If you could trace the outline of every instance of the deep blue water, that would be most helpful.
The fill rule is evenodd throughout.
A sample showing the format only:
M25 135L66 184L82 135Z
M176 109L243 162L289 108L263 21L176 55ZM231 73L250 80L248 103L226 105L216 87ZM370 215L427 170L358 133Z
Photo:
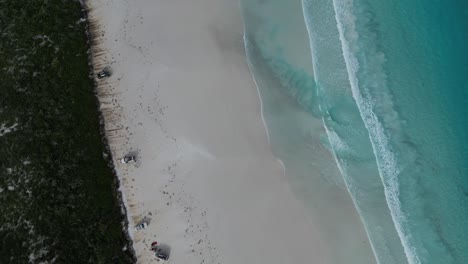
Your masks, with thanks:
M377 263L468 263L468 52L465 45L468 40L468 1L406 0L302 0L291 1L281 0L259 1L244 1L244 13L246 17L258 16L264 18L259 21L246 23L247 39L256 43L255 57L261 57L285 89L285 93L312 117L322 120L330 147L365 229ZM302 5L302 12L289 12L308 27L306 32L296 31L291 24L287 30L281 30L281 11L290 2ZM310 57L310 67L305 66L302 61L284 54L301 54ZM287 130L287 127L269 126L270 130ZM276 118L270 113L270 120Z

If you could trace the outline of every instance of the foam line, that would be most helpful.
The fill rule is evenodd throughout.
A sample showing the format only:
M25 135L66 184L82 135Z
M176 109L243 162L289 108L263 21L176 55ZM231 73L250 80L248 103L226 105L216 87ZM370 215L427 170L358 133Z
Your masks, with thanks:
M410 242L411 238L406 229L407 220L401 208L401 204L399 200L399 185L398 178L400 171L396 157L390 146L389 139L386 133L382 122L374 111L378 108L373 97L365 85L361 85L358 75L360 68L356 55L359 50L357 43L359 39L359 35L356 29L356 17L352 14L353 0L333 0L333 5L335 12L336 20L345 61L351 86L352 93L362 117L371 137L371 141L377 161L380 175L384 185L386 199L391 212L392 218L399 236L409 263L413 264L417 264L421 263L416 253L414 246ZM375 52L368 57L373 57L372 66L374 70L374 74L368 74L371 84L378 85L380 89L387 90L383 86L386 82L382 65L385 60L384 55L374 50L367 50L367 52ZM384 96L386 110L391 111L389 117L391 117L383 120L385 124L396 122L398 115L392 108L391 98Z

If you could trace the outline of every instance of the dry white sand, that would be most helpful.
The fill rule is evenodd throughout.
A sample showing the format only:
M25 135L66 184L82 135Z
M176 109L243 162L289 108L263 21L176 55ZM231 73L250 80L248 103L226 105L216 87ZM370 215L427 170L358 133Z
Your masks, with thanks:
M262 120L259 98L246 62L243 43L243 27L237 0L88 0L90 21L99 27L94 29L99 44L93 47L93 62L97 71L106 65L112 66L113 76L98 82L101 108L105 115L106 131L114 157L119 158L129 152L136 152L139 160L136 164L120 164L115 162L127 208L134 245L139 263L157 263L149 248L152 240L171 246L170 263L270 263L327 263L326 256L332 252L323 246L319 235L302 204L293 194L281 164L272 154ZM147 229L134 233L133 226L144 218L149 222Z

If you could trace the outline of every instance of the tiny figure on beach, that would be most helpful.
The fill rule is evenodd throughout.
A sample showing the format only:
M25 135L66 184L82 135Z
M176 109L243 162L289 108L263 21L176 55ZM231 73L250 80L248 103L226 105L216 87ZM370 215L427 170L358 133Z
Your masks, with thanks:
M152 251L156 251L157 249L157 243L158 245L157 241L155 241L151 243L151 249Z

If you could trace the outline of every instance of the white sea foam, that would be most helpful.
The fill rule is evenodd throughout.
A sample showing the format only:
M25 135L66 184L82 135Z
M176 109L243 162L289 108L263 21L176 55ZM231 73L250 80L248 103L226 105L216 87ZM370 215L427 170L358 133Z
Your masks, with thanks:
M264 127L267 138L268 143L270 144L270 137L267 125L264 117L264 113L263 100L262 100L258 84L254 74L253 73L252 68L252 64L250 60L250 56L247 56L247 60L250 71L250 73L254 82L256 89L260 105L260 109L262 122ZM249 51L248 46L249 45L248 41L249 41L247 37L246 38L246 33L245 24L244 27L244 37L243 35L244 45L245 50L248 54ZM282 161L281 162L281 163L284 168L284 165ZM245 18L242 19L245 21Z
M348 149L347 145L334 131L330 130L326 124L326 121L322 117L322 121L329 140L331 145L332 150L331 152L334 159L336 163L341 175L346 179L345 182L346 187L351 196L354 197L352 193L356 191L352 184L348 181L353 179L347 173L346 169L344 168L337 155L337 151ZM313 66L313 72L314 76L319 76L316 58L313 53L317 50L314 46L314 42L312 41L313 31L311 27L313 24L312 20L305 7L310 4L310 0L302 0L302 7L303 15L306 27L309 37L309 42L311 53L311 58ZM379 263L379 259L377 255L376 249L368 230L365 229L367 236L371 243L370 244L373 253L376 258L377 263ZM366 224L366 220L363 216L363 212L355 199L352 199L354 205L360 216L362 221ZM326 111L320 104L318 107L320 111Z
M399 199L399 188L398 177L400 173L395 154L392 150L389 141L389 137L384 128L384 124L394 126L391 128L398 132L398 114L394 111L392 101L385 86L386 78L383 68L383 64L385 60L384 54L375 49L367 49L366 66L373 71L366 71L366 76L367 80L362 80L358 78L358 71L368 69L364 67L361 70L358 60L357 55L360 51L358 46L359 36L357 29L356 18L353 12L353 0L334 0L333 3L338 30L340 35L340 39L353 95L365 124L369 132L373 149L376 156L379 170L385 189L385 194L395 226L406 254L409 263L414 264L421 263L411 242L411 238L406 229L407 221L405 216L402 211ZM379 106L377 104L375 95L372 95L369 88L376 88L371 92L379 92ZM375 111L380 111L385 112L386 116L379 119Z
M251 75L255 85L258 96L258 97L260 104L260 109L262 122L264 127L268 143L271 144L270 139L270 137L268 127L265 120L263 102L257 81L254 74L252 70L250 70ZM283 172L283 176L287 175L286 174L286 167L284 163L280 158L276 157L275 158L282 168ZM244 42L244 47L247 53L248 49L248 38L247 40L246 35L245 24L244 26L244 38L243 36ZM250 69L252 68L252 64L250 60L250 56L247 56L248 65Z

